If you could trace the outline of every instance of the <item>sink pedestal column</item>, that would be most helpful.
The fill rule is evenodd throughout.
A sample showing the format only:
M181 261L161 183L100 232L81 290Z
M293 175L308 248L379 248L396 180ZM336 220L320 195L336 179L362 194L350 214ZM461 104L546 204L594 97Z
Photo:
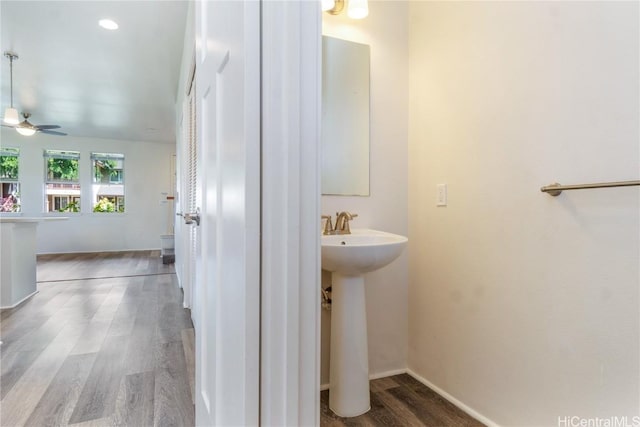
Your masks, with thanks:
M366 311L364 281L363 275L353 276L347 276L333 271L332 276L331 340L330 359L330 376L329 407L333 412L342 417L351 417L360 415L370 410L368 357Z

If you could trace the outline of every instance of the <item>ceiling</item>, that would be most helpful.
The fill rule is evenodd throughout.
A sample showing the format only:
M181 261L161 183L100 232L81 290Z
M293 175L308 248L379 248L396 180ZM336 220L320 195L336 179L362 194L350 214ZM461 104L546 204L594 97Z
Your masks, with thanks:
M33 124L59 124L62 131L74 136L140 141L171 142L175 140L175 104L181 61L188 2L184 1L24 1L1 0L0 4L1 22L0 44L2 52L11 51L19 56L13 67L14 105L20 112L32 113L30 120ZM2 55L1 88L2 113L10 102L9 60ZM119 24L119 30L110 31L97 26L101 18L110 18Z

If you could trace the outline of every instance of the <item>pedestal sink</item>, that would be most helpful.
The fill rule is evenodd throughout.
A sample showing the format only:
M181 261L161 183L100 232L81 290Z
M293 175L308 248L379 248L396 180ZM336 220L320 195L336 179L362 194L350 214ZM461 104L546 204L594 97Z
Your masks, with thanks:
M386 266L400 255L407 243L406 237L385 232L367 229L355 229L346 235L323 235L321 240L322 248L322 268L332 272L332 301L329 408L336 414L343 417L351 417L360 415L370 410L367 336L364 274Z

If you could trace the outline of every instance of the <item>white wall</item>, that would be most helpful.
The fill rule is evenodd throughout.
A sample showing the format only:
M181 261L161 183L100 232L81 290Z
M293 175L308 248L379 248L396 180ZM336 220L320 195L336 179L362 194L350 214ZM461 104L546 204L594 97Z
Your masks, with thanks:
M173 144L113 140L90 138L65 137L37 134L31 137L24 137L9 129L2 129L2 146L20 148L20 172L22 216L35 217L43 215L44 168L43 149L51 149L79 151L81 155L79 169L82 197L80 214L51 214L69 217L67 221L44 222L37 227L37 253L63 253L154 249L160 249L159 235L166 232L169 215L167 203L161 204L161 192L170 192L170 164L174 150ZM90 152L112 152L125 154L125 214L92 213L91 192L92 178Z
M489 419L506 426L558 426L558 416L603 417L640 415L639 325L640 193L637 187L566 192L554 199L538 190L551 182L575 183L639 179L639 2L410 2L409 271L409 368ZM436 184L448 183L449 206L435 207Z
M371 55L371 79L370 174L370 197L322 196L322 213L335 215L336 211L349 211L360 215L352 221L352 228L372 228L407 235L407 187L408 77L407 3L375 1L369 3L370 11L369 17L360 21L348 19L345 14L334 16L323 13L323 34L370 45ZM405 368L407 341L407 253L390 265L366 276L366 293L369 353L369 368L372 375ZM329 366L330 312L322 310L322 358L321 384L328 384ZM329 286L330 274L323 272L323 287Z

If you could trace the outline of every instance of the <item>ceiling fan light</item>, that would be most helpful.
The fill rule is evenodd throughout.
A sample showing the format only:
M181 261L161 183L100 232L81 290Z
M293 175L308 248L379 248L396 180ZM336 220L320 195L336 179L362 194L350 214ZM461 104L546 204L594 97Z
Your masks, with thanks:
M114 21L110 19L102 19L98 21L99 25L99 26L105 29L110 30L115 30L119 28L118 24Z
M16 127L16 131L20 134L24 136L31 136L35 134L36 133L36 129L29 127Z
M15 125L19 123L20 122L17 109L9 107L5 109L4 119L4 123L11 125Z

